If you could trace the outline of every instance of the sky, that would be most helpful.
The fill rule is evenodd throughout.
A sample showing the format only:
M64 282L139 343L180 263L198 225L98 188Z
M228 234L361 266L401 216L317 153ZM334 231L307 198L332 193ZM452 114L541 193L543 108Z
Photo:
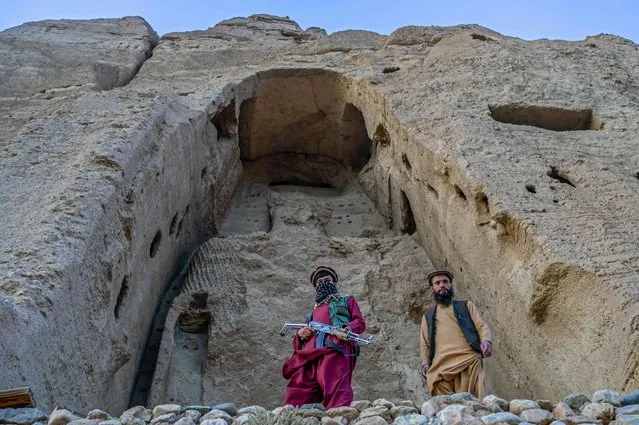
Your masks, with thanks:
M476 23L504 34L529 40L543 38L573 40L583 40L586 36L604 33L615 34L639 43L639 0L608 0L604 2L589 0L527 0L384 0L316 0L312 2L303 0L224 0L186 0L176 1L142 0L4 0L0 10L0 31L26 22L47 19L85 19L136 15L144 17L160 36L169 32L206 29L225 19L260 13L291 17L304 29L313 26L323 27L328 33L348 29L363 29L387 34L404 25L437 25L441 26Z

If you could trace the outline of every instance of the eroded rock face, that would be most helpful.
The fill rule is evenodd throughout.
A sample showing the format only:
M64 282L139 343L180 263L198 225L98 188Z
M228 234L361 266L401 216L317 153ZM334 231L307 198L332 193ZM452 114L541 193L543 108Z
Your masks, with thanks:
M2 130L0 211L5 221L0 234L0 358L7 386L29 385L41 406L102 407L114 413L125 410L158 302L191 253L210 237L224 231L223 217L243 176L259 183L302 183L347 188L353 174L387 225L397 233L415 234L433 266L453 269L459 295L473 300L493 329L495 358L487 363L493 390L507 398L542 396L556 399L570 390L589 392L599 388L629 389L637 387L637 269L639 159L636 155L639 63L635 43L605 34L579 42L521 41L472 25L447 28L403 27L387 37L361 30L328 34L317 28L304 30L288 19L260 15L226 21L209 30L165 35L153 50L155 33L140 19L93 22L57 21L23 25L0 34L3 52L0 107ZM386 312L404 317L416 354L418 305L407 312ZM76 41L82 32L96 35L90 56ZM43 63L31 58L37 49L60 49ZM288 271L295 282L309 271L306 263ZM206 327L206 314L187 320L196 331ZM351 257L340 264L357 277ZM266 218L262 213L252 225L258 232ZM220 388L205 382L204 392L215 393ZM209 330L225 324L208 319ZM174 304L189 303L189 292ZM179 321L169 312L167 324ZM397 375L412 377L403 367ZM417 304L426 302L420 291Z
M354 385L356 396L374 399L387 394L389 389L408 398L421 399L423 394L419 369L420 362L414 339L414 328L421 319L420 302L428 298L426 287L421 284L424 275L432 266L414 236L396 236L384 227L384 221L357 183L353 183L343 190L294 186L268 186L252 183L240 188L222 228L223 237L210 238L194 255L181 294L175 299L168 315L150 400L190 401L223 400L232 399L242 403L256 403L267 406L277 406L282 402L284 381L281 375L281 366L292 351L291 334L284 338L277 336L284 322L301 323L313 308L314 292L308 280L313 265L329 264L337 270L340 277L339 287L342 293L354 295L376 340L373 346L361 348ZM211 318L206 327L197 330L187 329L181 319L205 313ZM374 402L375 408L382 408L391 419L391 402L381 399ZM271 225L257 230L252 226L257 220ZM206 300L199 306L193 302L206 293ZM249 381L250 386L239 389Z

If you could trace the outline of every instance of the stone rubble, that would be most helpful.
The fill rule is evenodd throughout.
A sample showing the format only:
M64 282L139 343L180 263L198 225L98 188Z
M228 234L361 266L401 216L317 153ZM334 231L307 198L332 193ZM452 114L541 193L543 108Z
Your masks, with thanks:
M261 406L254 405L238 408L234 403L225 403L212 406L200 405L182 406L175 404L158 405L151 409L139 406L128 409L117 418L99 409L91 410L84 418L66 409L56 409L49 415L36 408L18 408L0 409L0 425L327 425L551 425L639 425L639 404L632 403L639 397L639 390L623 396L614 390L600 390L589 397L585 394L575 393L567 395L563 400L553 404L550 400L537 400L515 399L508 401L491 394L480 400L468 393L432 397L418 407L408 399L395 403L386 399L352 401L351 406L326 409L318 403L304 405L298 408L288 405L269 410Z

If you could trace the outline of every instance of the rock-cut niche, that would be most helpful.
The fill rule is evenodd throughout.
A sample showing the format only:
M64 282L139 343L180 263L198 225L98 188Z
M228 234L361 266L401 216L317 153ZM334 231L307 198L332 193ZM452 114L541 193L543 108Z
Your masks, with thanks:
M367 134L364 119L360 110L347 100L349 83L337 74L324 71L285 70L262 75L254 97L244 101L240 106L239 123L240 150L246 178L251 181L267 184L296 184L310 186L341 188L371 159L372 144Z

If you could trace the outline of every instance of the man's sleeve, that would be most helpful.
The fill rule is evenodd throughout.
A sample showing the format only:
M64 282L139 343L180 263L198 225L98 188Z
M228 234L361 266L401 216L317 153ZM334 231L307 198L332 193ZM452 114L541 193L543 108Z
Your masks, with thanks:
M429 345L428 330L427 322L424 315L422 317L421 327L420 334L420 349L421 365L429 364L430 344Z
M357 334L360 334L364 332L366 328L366 324L360 309L354 297L350 297L347 304L349 311L351 315L351 321L347 325L351 331Z
M480 315L476 307L472 302L468 301L468 308L470 316L474 323L478 333L482 342L485 341L490 341L492 344L492 337L491 332L489 327Z

